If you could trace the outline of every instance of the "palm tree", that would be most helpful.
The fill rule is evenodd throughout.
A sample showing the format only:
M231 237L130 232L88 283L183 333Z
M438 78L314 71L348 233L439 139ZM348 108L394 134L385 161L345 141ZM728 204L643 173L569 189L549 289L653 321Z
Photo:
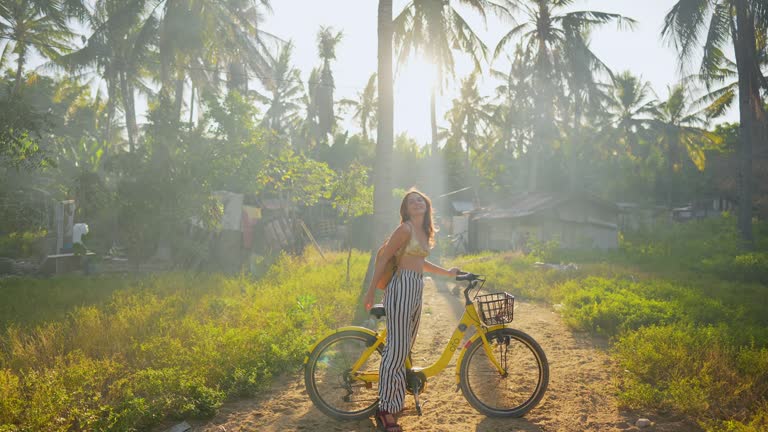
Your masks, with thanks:
M193 86L211 92L218 92L220 75L229 70L229 88L241 91L246 91L249 70L260 80L267 79L272 61L270 49L272 43L281 41L272 35L259 29L264 18L263 11L271 11L270 0L184 0L174 1L166 0L155 9L162 10L159 28L158 41L160 64L161 97L170 100L171 86L174 92L175 116L178 122L183 105L183 95L187 78Z
M372 232L375 239L372 244L376 244L384 238L391 221L392 202L391 193L391 165L394 140L393 64L393 0L378 0L378 21L377 25L378 39L378 99L377 116L378 120L376 148L374 166L374 228ZM373 252L371 262L375 256Z
M134 151L138 135L134 92L137 88L149 95L150 89L142 80L144 70L150 66L153 58L158 22L155 16L145 12L147 0L98 0L84 19L94 31L83 47L58 59L57 63L71 72L93 70L105 79L107 91L107 120L104 131L104 137L112 137L111 128L117 102L122 99L130 152Z
M57 171L61 172L67 178L73 178L80 172L84 171L97 172L100 162L104 157L110 144L117 141L118 137L114 136L106 140L101 135L103 130L108 129L114 132L118 128L107 128L100 123L112 120L105 114L106 106L99 91L93 99L90 95L90 85L68 77L56 83L54 111L62 113L61 127L52 138L56 144L57 151L54 158Z
M320 71L320 78L317 101L318 105L318 117L322 143L327 141L327 137L331 132L335 122L333 93L334 89L334 81L330 63L336 58L335 50L337 45L341 42L344 34L340 31L335 33L331 27L321 27L317 36L317 43L319 55L322 61L322 65Z
M735 52L738 87L740 121L739 138L739 157L740 163L738 225L742 240L747 248L751 248L754 242L752 230L752 172L753 144L758 142L766 117L761 96L761 86L768 89L768 85L760 71L758 43L758 30L764 34L768 21L768 8L763 0L678 0L666 16L662 35L678 49L681 64L688 63L699 50L692 49L701 45L701 35L706 34L699 73L707 83L717 76L725 61L725 49L731 42Z
M483 149L478 146L482 142L492 122L492 116L486 103L485 98L480 95L477 85L478 73L475 72L463 80L459 97L452 100L452 108L445 114L450 126L447 132L445 148L449 151L465 153L465 169L469 170L471 153L479 154Z
M293 127L292 134L292 143L296 152L308 151L314 148L319 141L318 102L318 94L320 77L319 68L313 68L310 73L307 83L307 88L300 100L304 114L303 118Z
M515 4L526 13L527 19L504 35L494 50L497 57L513 40L520 36L525 55L533 61L532 85L536 92L535 96L533 140L529 186L531 190L537 189L539 159L542 152L554 142L558 134L558 129L555 123L555 101L557 89L565 83L568 73L579 71L579 65L574 63L574 56L567 54L577 48L581 56L587 56L585 67L590 68L601 64L589 48L584 37L590 30L604 24L615 23L620 27L632 27L635 21L620 15L595 11L581 11L560 13L562 9L572 4L574 0L514 0Z
M667 168L667 184L665 189L667 193L667 205L671 207L672 203L672 192L674 188L674 173L681 169L683 154L687 155L693 163L701 172L706 165L705 148L719 146L722 142L722 137L701 127L706 124L706 116L701 112L691 112L689 108L689 99L684 86L678 85L668 89L669 93L668 99L657 106L653 126L654 130L658 133L658 144L665 157Z
M270 68L271 72L269 76L263 80L268 95L258 97L261 102L267 106L267 110L261 124L274 133L283 135L288 133L288 126L297 126L300 121L299 114L301 101L304 95L304 91L299 70L291 66L291 58L293 50L293 44L289 43L281 47Z
M613 77L612 85L608 92L608 97L606 101L605 120L601 134L607 141L612 151L619 151L613 144L619 144L622 150L634 158L643 154L640 144L640 138L652 118L656 113L656 103L652 98L652 90L649 83L643 81L628 70Z
M376 127L376 107L378 102L376 94L377 90L376 85L376 75L374 72L369 79L363 91L359 93L357 100L347 99L342 99L339 103L342 107L353 110L352 118L356 120L360 126L363 136L367 141L369 138L369 130Z
M532 72L530 59L526 55L521 45L517 45L514 57L509 59L510 67L508 72L503 72L492 68L490 72L491 77L500 82L495 89L495 99L496 103L493 115L493 124L496 130L495 134L502 149L512 153L516 157L524 154L530 141L534 92L531 83Z
M444 78L454 77L454 61L453 50L457 49L469 55L475 65L476 71L480 69L481 61L487 56L487 48L457 9L452 6L449 0L412 0L395 19L394 26L395 43L399 52L399 64L407 62L411 54L423 52L427 60L435 67L436 79L432 84L430 104L432 139L431 147L434 154L437 149L436 98L437 90L442 89ZM501 16L511 17L510 10L506 7L507 1L485 0L458 0L473 8L485 20L487 11L492 11Z
M16 55L16 68L13 94L18 95L21 89L24 67L30 54L34 51L47 58L54 59L58 57L69 49L68 43L73 34L67 26L67 17L64 6L61 1L19 0L7 0L0 3L0 40L7 40L4 51L12 45L12 53Z
M564 55L565 64L569 65L569 69L565 71L565 81L568 92L562 105L570 108L573 121L571 127L565 127L569 134L562 147L567 157L568 175L568 184L571 190L579 190L584 188L582 181L584 177L579 171L579 159L587 159L586 153L591 150L588 145L591 141L584 134L584 112L593 113L586 119L593 119L602 111L607 95L608 86L599 81L599 77L606 76L613 79L613 73L603 62L592 53L589 44L588 30L582 29L578 20L564 22L563 27L566 34L564 39L566 43ZM566 117L567 113L564 109L563 116L563 124L568 124Z
M692 78L702 81L706 84L707 92L699 101L708 104L706 111L707 116L711 118L719 117L732 107L737 98L739 85L737 67L736 63L728 58L722 58L722 64L706 75L695 74ZM768 38L758 38L757 44L758 52L758 64L760 65L762 77L768 76ZM768 92L768 80L762 84L765 88L764 92ZM714 84L717 84L717 88L712 88Z

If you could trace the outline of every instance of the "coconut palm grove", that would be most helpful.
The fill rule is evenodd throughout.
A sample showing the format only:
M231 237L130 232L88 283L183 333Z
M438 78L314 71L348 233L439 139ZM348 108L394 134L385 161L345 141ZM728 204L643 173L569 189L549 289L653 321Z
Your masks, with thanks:
M368 317L362 303L378 248L400 221L400 202L412 187L431 197L437 234L430 261L487 276L486 292L511 292L520 306L530 303L549 311L568 333L540 340L548 357L571 337L584 338L605 360L604 388L617 421L600 421L584 406L578 414L559 407L558 360L551 357L552 382L540 405L523 420L471 424L471 430L607 431L640 430L731 432L768 432L768 2L761 0L652 0L641 18L635 2L592 0L380 0L376 1L246 0L0 0L0 432L221 430L224 416L280 397L280 385L298 381L308 348L335 328L364 323ZM307 424L267 423L266 416L236 430L307 430ZM374 421L336 423L337 430L370 431ZM429 283L448 296L457 282L437 276ZM620 45L620 35L643 34L641 46ZM426 411L471 409L432 401ZM425 430L423 424L404 418L404 430ZM615 60L620 52L641 62L628 65ZM307 399L305 418L322 417ZM555 426L543 416L571 415ZM470 428L435 423L433 431ZM661 85L649 70L669 78Z

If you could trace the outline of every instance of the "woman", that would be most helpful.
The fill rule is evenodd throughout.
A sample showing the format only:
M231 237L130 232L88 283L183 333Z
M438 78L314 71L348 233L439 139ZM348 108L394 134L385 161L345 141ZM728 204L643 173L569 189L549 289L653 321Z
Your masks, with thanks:
M405 393L405 359L410 352L417 333L421 315L423 285L422 272L426 271L435 274L455 277L460 272L456 267L448 270L427 261L429 250L434 243L434 232L431 202L427 196L412 188L405 196L400 207L401 223L394 231L376 262L373 277L364 300L366 309L371 309L375 297L376 283L382 275L387 261L394 255L397 260L397 271L387 287L384 299L384 306L387 313L387 340L380 367L379 382L379 408L376 415L377 422L388 432L397 432L402 430L396 422L394 415L403 409Z

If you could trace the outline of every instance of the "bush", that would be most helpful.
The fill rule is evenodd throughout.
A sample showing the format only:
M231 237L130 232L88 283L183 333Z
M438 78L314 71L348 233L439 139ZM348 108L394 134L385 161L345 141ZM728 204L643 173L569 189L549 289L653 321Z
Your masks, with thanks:
M567 292L563 302L565 306L564 316L569 324L577 328L609 336L613 336L623 332L654 324L663 324L673 322L683 315L683 310L676 304L660 299L653 299L638 293L641 289L635 283L625 280L617 280L593 277L589 277L583 280L567 282L563 289Z
M32 321L8 326L0 339L0 422L6 430L117 431L145 430L167 418L210 417L227 398L254 395L268 386L272 376L296 369L305 355L307 347L330 328L351 322L368 258L360 254L353 255L353 280L346 286L346 254L331 254L327 263L310 251L301 257L283 256L261 280L255 281L243 276L234 278L215 275L167 274L138 279L123 284L114 280L113 288L104 287L111 295L103 301L77 307L65 291L67 283L77 285L86 278L67 278L36 281L39 298L43 298L48 283L48 309L53 311L60 300L63 310L55 314L65 319ZM110 278L100 278L101 282L109 286Z
M14 258L38 258L44 255L46 251L45 246L45 240L47 233L46 229L37 231L17 232L13 232L4 237L0 237L0 256Z
M653 231L640 231L623 233L620 244L622 255L611 257L615 261L639 265L657 272L662 271L676 273L691 271L713 275L725 280L736 280L763 283L768 279L768 222L759 222L754 224L757 252L744 252L740 246L741 241L737 230L735 218L729 214L722 217L656 227Z
M764 429L768 387L768 317L765 313L765 281L753 282L757 276L735 277L744 268L763 269L759 252L744 258L733 249L730 255L699 249L699 257L670 254L671 244L649 242L644 254L567 251L567 260L579 259L579 271L563 271L534 268L532 257L513 254L483 254L457 258L450 264L488 277L487 287L493 290L505 290L524 297L562 304L562 315L572 327L611 337L614 343L612 351L620 366L618 397L625 407L685 414L698 421L708 430L750 432ZM727 262L722 268L703 269L700 257ZM712 221L701 226L713 228L724 222ZM745 266L739 270L732 264L738 259ZM674 245L674 250L686 250L685 245ZM692 224L679 229L696 230ZM560 258L566 257L565 251L557 251ZM723 278L729 271L735 276Z
M762 401L768 386L768 349L752 347L738 347L733 341L731 334L733 330L724 325L716 327L699 327L681 323L672 325L648 327L622 335L613 348L621 369L620 398L625 405L632 408L650 408L684 413L699 419L728 418L748 407L755 407Z

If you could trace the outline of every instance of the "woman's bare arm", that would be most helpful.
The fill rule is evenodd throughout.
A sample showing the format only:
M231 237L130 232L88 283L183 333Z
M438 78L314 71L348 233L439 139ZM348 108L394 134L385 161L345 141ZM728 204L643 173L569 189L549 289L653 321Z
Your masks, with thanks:
M425 260L423 268L424 271L431 273L445 276L454 277L458 274L459 270L460 269L456 268L446 269L430 262Z

